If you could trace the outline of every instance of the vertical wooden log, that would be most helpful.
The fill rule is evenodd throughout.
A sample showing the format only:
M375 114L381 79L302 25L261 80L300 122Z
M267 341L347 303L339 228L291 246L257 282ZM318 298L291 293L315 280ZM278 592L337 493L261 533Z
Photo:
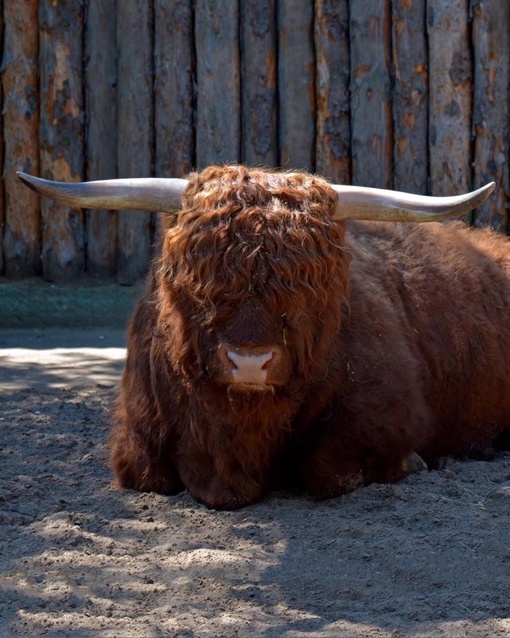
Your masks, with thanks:
M472 0L473 16L474 72L474 119L475 145L474 186L478 187L490 181L496 181L496 190L492 197L478 208L475 215L475 225L486 226L505 231L508 227L508 211L510 190L509 177L509 163L510 115L509 111L510 61L510 3L496 0Z
M428 186L428 60L426 36L426 0L392 0L393 23L392 38L394 78L393 107L394 135L394 187L398 190L426 194Z
M86 174L88 180L110 179L117 177L116 80L116 0L88 0L85 29L85 93L87 120L86 125ZM87 239L87 271L93 277L101 278L114 276L116 272L117 228L117 214L111 211L101 210L87 211L86 235Z
M17 169L39 176L39 145L38 136L39 114L38 63L39 40L37 0L4 0L5 33L2 80L3 88L3 114L5 150L5 161L3 169L5 189L6 223L3 244L6 276L10 278L31 277L40 271L41 235L40 206L39 197L25 187L15 175Z
M5 192L4 183L0 184L0 275L4 274L4 255L3 244L5 224ZM3 91L2 84L0 81L0 169L2 176L4 173L4 143L4 130L3 107L4 102L3 97ZM3 60L4 54L4 4L3 0L0 0L0 53Z
M276 13L275 0L259 0L255 2L241 2L242 44L241 48L242 56L242 161L254 165L276 166L278 162L277 133L277 110L276 63L277 57L276 38Z
M153 158L153 27L153 13L152 4L142 0L123 0L117 4L118 82L118 165L119 177L143 177L151 175ZM132 284L145 275L148 269L151 255L151 213L135 212L119 212L118 229L118 251L117 274L119 283L127 285Z
M82 180L84 164L83 65L83 0L39 0L40 47L40 70L41 92L44 97L40 115L40 143L41 173L43 177L61 181L71 181ZM47 200L42 200L43 242L42 252L43 272L45 279L52 281L66 281L79 277L84 271L84 228L82 211Z
M298 3L293 0L279 0L277 15L279 34L278 82L279 88L279 123L280 163L282 167L303 169L315 171L315 138L316 134L315 121L315 59L313 43L313 29L314 9L313 0L302 0Z
M155 40L154 44L155 62L154 78L155 92L155 175L166 177L181 177L190 171L194 164L194 148L195 144L193 111L194 107L193 80L194 67L193 42L193 13L192 0L176 0L170 3L166 0L155 0L154 6L155 16Z
M430 77L429 132L431 189L433 195L445 195L467 191L471 185L471 147L472 71L468 21L468 0L428 0L427 9L427 26L429 42L429 71Z
M239 8L237 2L226 2L222 0L195 0L195 42L197 61L197 152L196 159L198 167L202 168L210 164L236 162L240 160L240 119L240 75L239 28Z
M317 99L317 114L316 171L336 183L347 184L351 182L350 115L350 95L349 91L350 71L349 32L349 9L347 0L315 0L315 47L317 62L316 93Z
M361 2L350 2L351 85L352 148L353 178L354 184L392 189L393 183L393 134L391 96L391 20L389 0L365 0Z

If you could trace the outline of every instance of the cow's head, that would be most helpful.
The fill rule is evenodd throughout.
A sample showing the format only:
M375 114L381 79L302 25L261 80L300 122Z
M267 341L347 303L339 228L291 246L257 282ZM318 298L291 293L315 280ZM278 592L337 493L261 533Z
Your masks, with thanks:
M349 257L344 248L344 224L334 219L337 203L337 195L325 180L303 173L277 173L273 171L250 170L243 166L213 167L189 177L189 185L183 197L183 208L175 224L166 230L159 267L160 297L160 331L176 336L176 314L182 318L182 351L173 358L184 366L182 371L195 378L199 375L234 390L270 390L287 384L290 375L310 375L324 359L324 353L338 327L341 300L346 292Z
M445 198L427 197L370 188L331 185L321 178L298 172L280 172L235 166L211 167L184 180L165 179L113 180L85 183L55 183L21 174L21 178L41 195L78 207L173 212L182 203L182 212L167 219L161 255L156 265L159 311L158 334L167 339L173 367L191 383L210 383L243 393L271 391L288 384L290 377L306 380L320 376L341 317L341 304L347 293L349 256L345 249L343 220L354 219L397 221L420 221L441 220L460 215L481 203L493 190L494 184L490 184L470 194Z

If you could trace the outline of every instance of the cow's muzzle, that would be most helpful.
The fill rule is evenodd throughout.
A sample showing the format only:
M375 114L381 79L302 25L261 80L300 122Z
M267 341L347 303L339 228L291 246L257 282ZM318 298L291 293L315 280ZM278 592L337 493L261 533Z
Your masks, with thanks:
M273 386L284 384L287 376L282 346L275 345L270 347L264 346L253 347L249 346L234 346L227 344L220 344L217 349L215 365L212 365L209 371L214 381L221 384L227 384L236 389L268 389Z

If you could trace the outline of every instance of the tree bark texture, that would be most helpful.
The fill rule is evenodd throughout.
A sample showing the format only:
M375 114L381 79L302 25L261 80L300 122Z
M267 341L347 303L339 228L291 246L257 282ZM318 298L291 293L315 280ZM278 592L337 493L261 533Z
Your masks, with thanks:
M153 114L153 34L152 30L153 20L152 4L142 0L121 0L117 6L118 82L118 130L118 167L119 177L147 177L152 174L154 121ZM117 277L120 284L131 285L147 273L151 256L151 214L137 211L127 212L119 212L118 229L118 246Z
M255 165L276 166L278 162L277 131L277 87L276 83L277 65L276 0L259 0L255 2L245 2L241 4L242 35L241 40L243 88L242 95L242 160L248 164Z
M169 177L182 177L194 167L195 160L194 149L195 145L194 124L194 92L193 87L194 65L194 43L193 5L192 0L175 0L170 3L166 0L155 0L154 6L155 14L155 170L156 176Z
M287 168L305 169L311 171L315 170L315 109L315 63L313 30L314 8L312 0L300 0L297 12L295 0L279 0L277 16L279 35L278 79L279 89L279 130L280 166Z
M239 10L237 2L226 2L222 0L195 0L195 42L197 61L197 104L196 161L199 169L211 164L239 162L240 158L241 140L241 112L239 30Z
M476 210L475 223L480 226L488 226L496 230L505 231L508 226L508 211L510 187L509 180L509 167L510 111L509 107L510 93L510 41L509 36L510 14L510 3L496 0L477 0L472 2L473 21L474 61L474 115L473 124L475 139L474 187L478 187L490 181L496 181L496 188L492 197Z
M391 52L390 45L391 23L390 4L389 0L365 0L350 3L351 87L352 147L353 184L385 188L391 188L393 184L393 135L391 93Z
M82 62L83 58L82 42L83 34L83 0L39 0L40 51L40 78L42 95L39 132L41 167L41 174L45 178L61 181L75 181L83 179L84 159L84 111ZM41 202L42 218L42 257L44 278L50 281L67 281L77 278L83 273L85 264L84 245L84 228L82 212L43 198Z
M110 179L117 177L117 148L116 95L117 73L116 46L116 0L88 0L85 31L85 93L87 118L86 123L86 143L87 151L86 172L88 180ZM114 276L116 272L117 248L117 213L105 210L89 210L87 214L86 236L87 246L87 270L92 277L105 278Z
M315 0L315 45L317 70L316 85L317 112L316 171L336 183L347 184L351 183L350 112L350 95L349 91L350 73L349 28L349 8L347 0Z
M435 195L448 195L467 191L471 186L471 170L470 166L471 148L472 76L471 51L469 36L468 13L468 0L428 0L427 13L427 25L429 41L430 102L429 111L429 137L431 192Z
M4 254L3 243L5 227L5 193L4 180L0 185L0 275L4 273ZM3 103L4 103L2 82L0 82L0 170L2 175L4 175L4 164L5 158L4 147L5 143L4 132ZM4 4L3 0L0 0L0 51L4 52L4 44L5 40L4 31Z
M422 194L427 194L428 184L428 67L426 32L426 0L392 0L392 35L394 86L393 97L394 145L394 187L398 190Z
M3 67L2 72L4 137L6 159L3 167L5 194L5 203L7 212L3 244L6 277L17 279L33 276L40 272L41 235L40 198L24 186L15 174L18 169L39 176L39 152L38 129L39 122L38 85L38 44L39 40L37 0L5 0L3 17L5 22Z

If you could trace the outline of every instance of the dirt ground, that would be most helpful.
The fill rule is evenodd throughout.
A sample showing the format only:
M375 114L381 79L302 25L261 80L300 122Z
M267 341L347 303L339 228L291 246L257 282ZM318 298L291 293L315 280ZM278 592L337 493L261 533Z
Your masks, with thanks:
M339 499L317 504L285 493L271 494L259 504L234 512L209 511L184 493L173 498L114 489L105 450L110 410L124 357L122 333L101 331L0 332L0 634L1 638L42 636L115 638L205 637L322 638L485 637L510 636L510 454L491 462L450 462L444 470L414 475L398 485L372 485Z

